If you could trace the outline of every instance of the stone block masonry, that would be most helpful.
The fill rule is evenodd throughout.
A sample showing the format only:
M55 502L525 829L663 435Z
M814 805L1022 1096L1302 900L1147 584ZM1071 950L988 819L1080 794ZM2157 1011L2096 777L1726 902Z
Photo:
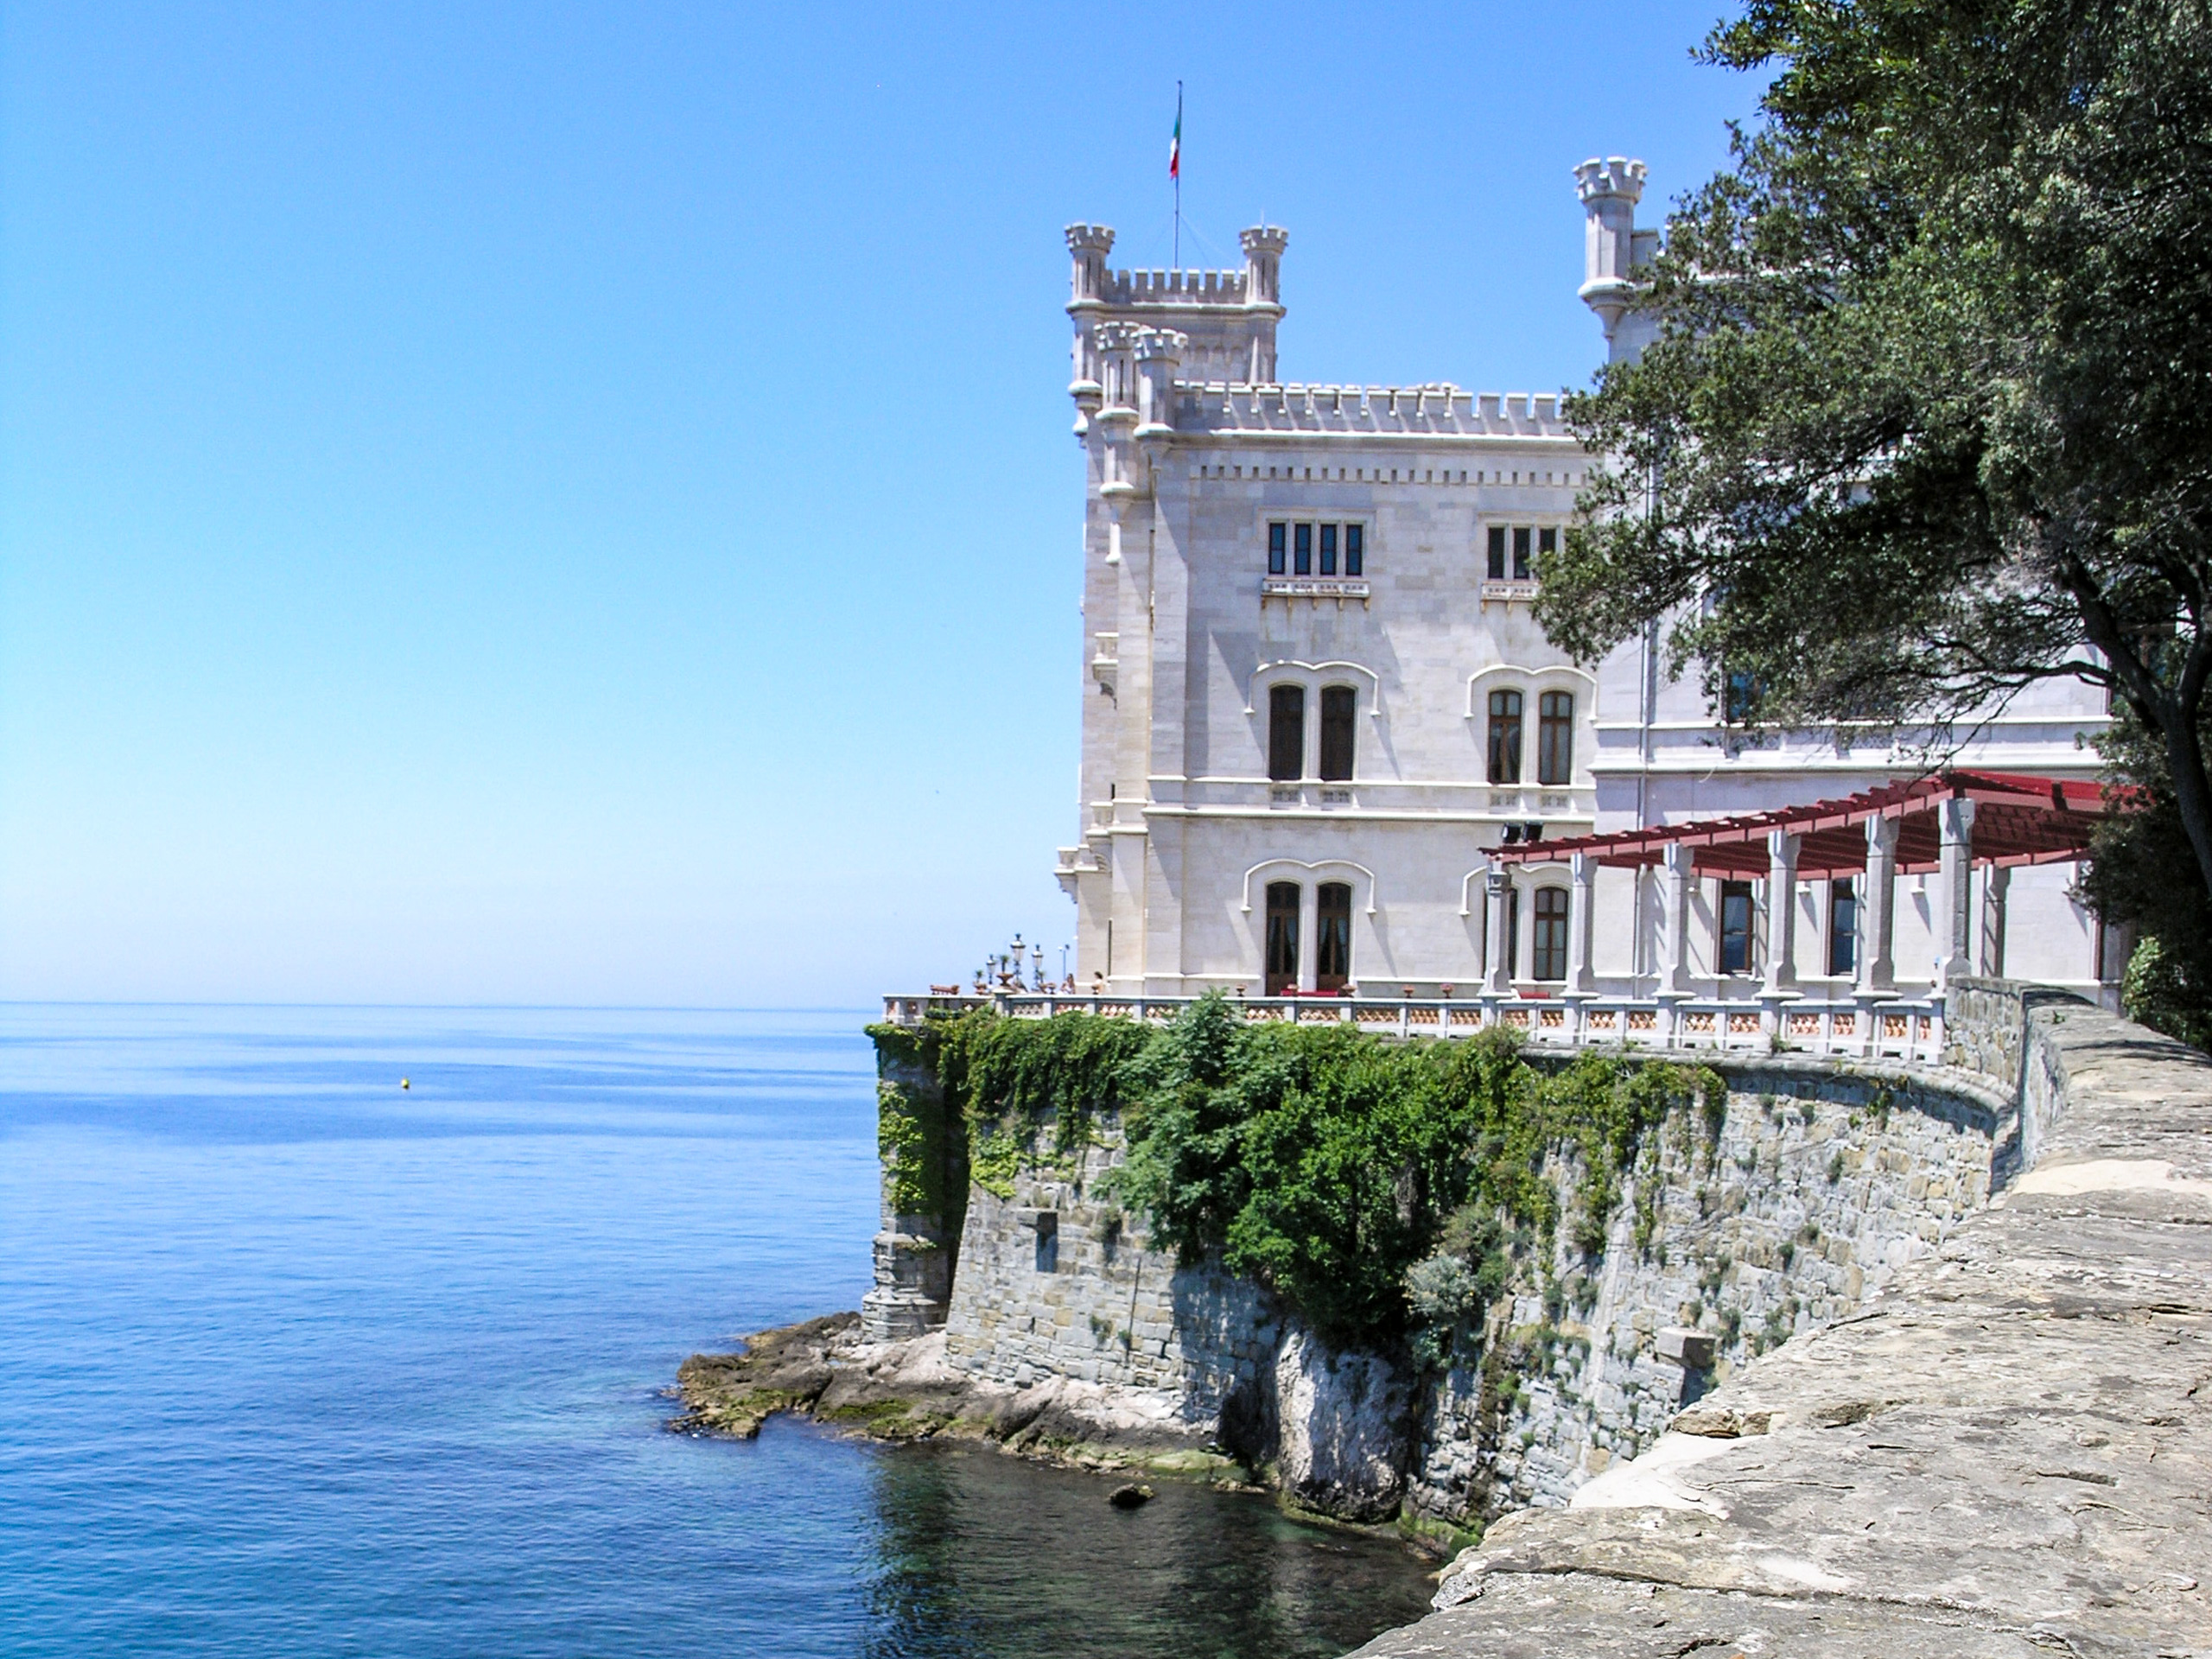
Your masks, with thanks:
M1581 1486L1569 1507L1509 1515L1453 1565L1431 1618L1363 1648L1366 1659L1513 1659L1695 1652L1786 1653L1810 1659L1936 1654L2024 1659L2054 1654L2149 1659L2212 1653L2212 1060L2097 1008L2020 987L1978 988L1988 1039L2017 1077L2019 1136L2031 1148L1991 1202L1894 1271L1883 1295L1855 1317L1800 1336L1722 1381L1639 1458ZM2018 1016L2009 1044L1995 1029Z
M1717 1136L1686 1118L1672 1119L1625 1180L1602 1253L1586 1260L1562 1236L1517 1297L1492 1313L1483 1346L1438 1376L1408 1376L1404 1357L1332 1355L1312 1341L1268 1293L1211 1264L1179 1265L1111 1196L1106 1177L1123 1155L1120 1125L1103 1118L1088 1144L1063 1156L1037 1152L967 1191L957 1236L925 1256L957 1264L931 1319L942 1319L946 1366L986 1384L1019 1390L1063 1379L1127 1395L1147 1421L1179 1425L1192 1444L1220 1443L1255 1466L1274 1464L1306 1503L1371 1517L1401 1507L1423 1522L1464 1526L1523 1508L1554 1506L1652 1443L1675 1413L1790 1336L1855 1316L1903 1267L1934 1251L1988 1196L1993 1148L2013 1140L2009 1098L1977 1077L1779 1056L1719 1058L1731 1093ZM900 1242L944 1230L946 1218L888 1214L879 1250L880 1295L912 1311L925 1289ZM1562 1194L1573 1192L1581 1172L1557 1155L1549 1172Z

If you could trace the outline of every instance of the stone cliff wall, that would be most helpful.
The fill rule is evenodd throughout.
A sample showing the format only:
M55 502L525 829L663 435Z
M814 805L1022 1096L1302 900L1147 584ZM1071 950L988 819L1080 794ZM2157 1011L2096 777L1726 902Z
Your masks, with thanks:
M1807 1332L1738 1370L1637 1459L1590 1480L1566 1509L1533 1509L1502 1518L1444 1580L1434 1616L1360 1650L1376 1659L1533 1659L1708 1651L1831 1656L1946 1654L2013 1659L2061 1654L2137 1659L2212 1653L2212 1537L2204 1495L2212 1489L2212 1060L2080 1001L2012 986L1983 994L1992 1049L2010 1017L2024 1167L1928 1251L1895 1270L1882 1297L1856 1318Z
M1628 1176L1602 1256L1586 1262L1561 1243L1532 1287L1492 1314L1484 1351L1421 1385L1371 1357L1332 1355L1308 1338L1267 1293L1212 1266L1179 1267L1099 1186L1122 1154L1119 1126L1103 1119L1079 1153L1025 1160L996 1191L969 1185L944 1324L948 1365L1015 1389L1063 1377L1149 1395L1153 1413L1279 1472L1305 1501L1346 1513L1384 1514L1404 1500L1421 1517L1458 1523L1567 1501L1582 1484L1647 1446L1682 1405L1789 1336L1851 1316L1902 1266L1934 1249L1989 1192L1993 1147L2010 1135L2005 1096L1962 1074L1936 1078L1875 1064L1852 1070L1783 1055L1721 1061L1732 1092L1717 1139L1683 1118L1662 1130L1656 1158ZM1993 992L1992 1030L2019 1006ZM903 1217L886 1233L911 1239L925 1224ZM1571 1192L1578 1172L1562 1164L1553 1173Z
M1454 1368L1436 1389L1410 1496L1420 1512L1454 1519L1566 1503L1583 1482L1649 1444L1675 1412L1768 1347L1856 1313L1901 1266L1930 1250L1988 1195L1992 1147L2005 1116L2003 1098L1962 1077L1936 1084L1890 1067L1842 1073L1832 1065L1783 1058L1722 1064L1730 1086L1729 1109L1717 1140L1669 1133L1654 1169L1630 1180L1601 1261L1583 1264L1562 1249L1550 1264L1551 1295L1522 1294L1492 1339L1510 1375L1503 1388L1476 1365Z

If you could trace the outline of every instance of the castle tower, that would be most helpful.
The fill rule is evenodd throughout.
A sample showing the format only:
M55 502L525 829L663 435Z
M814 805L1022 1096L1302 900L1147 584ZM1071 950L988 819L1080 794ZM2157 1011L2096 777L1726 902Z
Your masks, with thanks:
M1579 195L1586 211L1586 278L1578 293L1598 315L1605 332L1612 360L1635 358L1651 336L1651 324L1643 318L1630 319L1626 328L1622 324L1637 283L1634 272L1657 251L1657 232L1637 230L1636 210L1647 180L1647 168L1641 161L1616 157L1587 160L1574 169Z
M1288 237L1280 227L1255 226L1240 233L1246 262L1243 270L1112 270L1106 264L1116 238L1111 228L1084 223L1065 228L1071 262L1071 298L1067 306L1075 332L1071 395L1077 406L1076 432L1084 435L1103 395L1097 345L1101 324L1126 323L1183 335L1176 372L1184 379L1228 384L1272 384L1276 373L1275 329L1285 312L1280 298L1280 264Z

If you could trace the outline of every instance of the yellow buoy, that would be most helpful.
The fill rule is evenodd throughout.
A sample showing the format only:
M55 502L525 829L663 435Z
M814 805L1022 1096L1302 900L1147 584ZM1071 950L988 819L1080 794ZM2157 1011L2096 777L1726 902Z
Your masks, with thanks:
M404 1090L411 1089L411 1083L408 1078L403 1077L400 1087Z

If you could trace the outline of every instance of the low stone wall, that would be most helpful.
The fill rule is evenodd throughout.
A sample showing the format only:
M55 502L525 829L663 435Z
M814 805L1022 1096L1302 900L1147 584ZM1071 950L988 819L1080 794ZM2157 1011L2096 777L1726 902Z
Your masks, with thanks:
M2022 1659L2056 1653L2150 1658L2212 1652L2212 1060L2088 1004L2054 994L2001 988L1979 993L1993 1031L2018 1009L2012 1116L1998 1122L1999 1158L2018 1160L1991 1202L1911 1253L1858 1315L1801 1335L1721 1380L1637 1459L1607 1469L1576 1491L1569 1506L1505 1515L1446 1577L1434 1617L1363 1648L1369 1659L1505 1659L1701 1651L1836 1656L1940 1654Z

